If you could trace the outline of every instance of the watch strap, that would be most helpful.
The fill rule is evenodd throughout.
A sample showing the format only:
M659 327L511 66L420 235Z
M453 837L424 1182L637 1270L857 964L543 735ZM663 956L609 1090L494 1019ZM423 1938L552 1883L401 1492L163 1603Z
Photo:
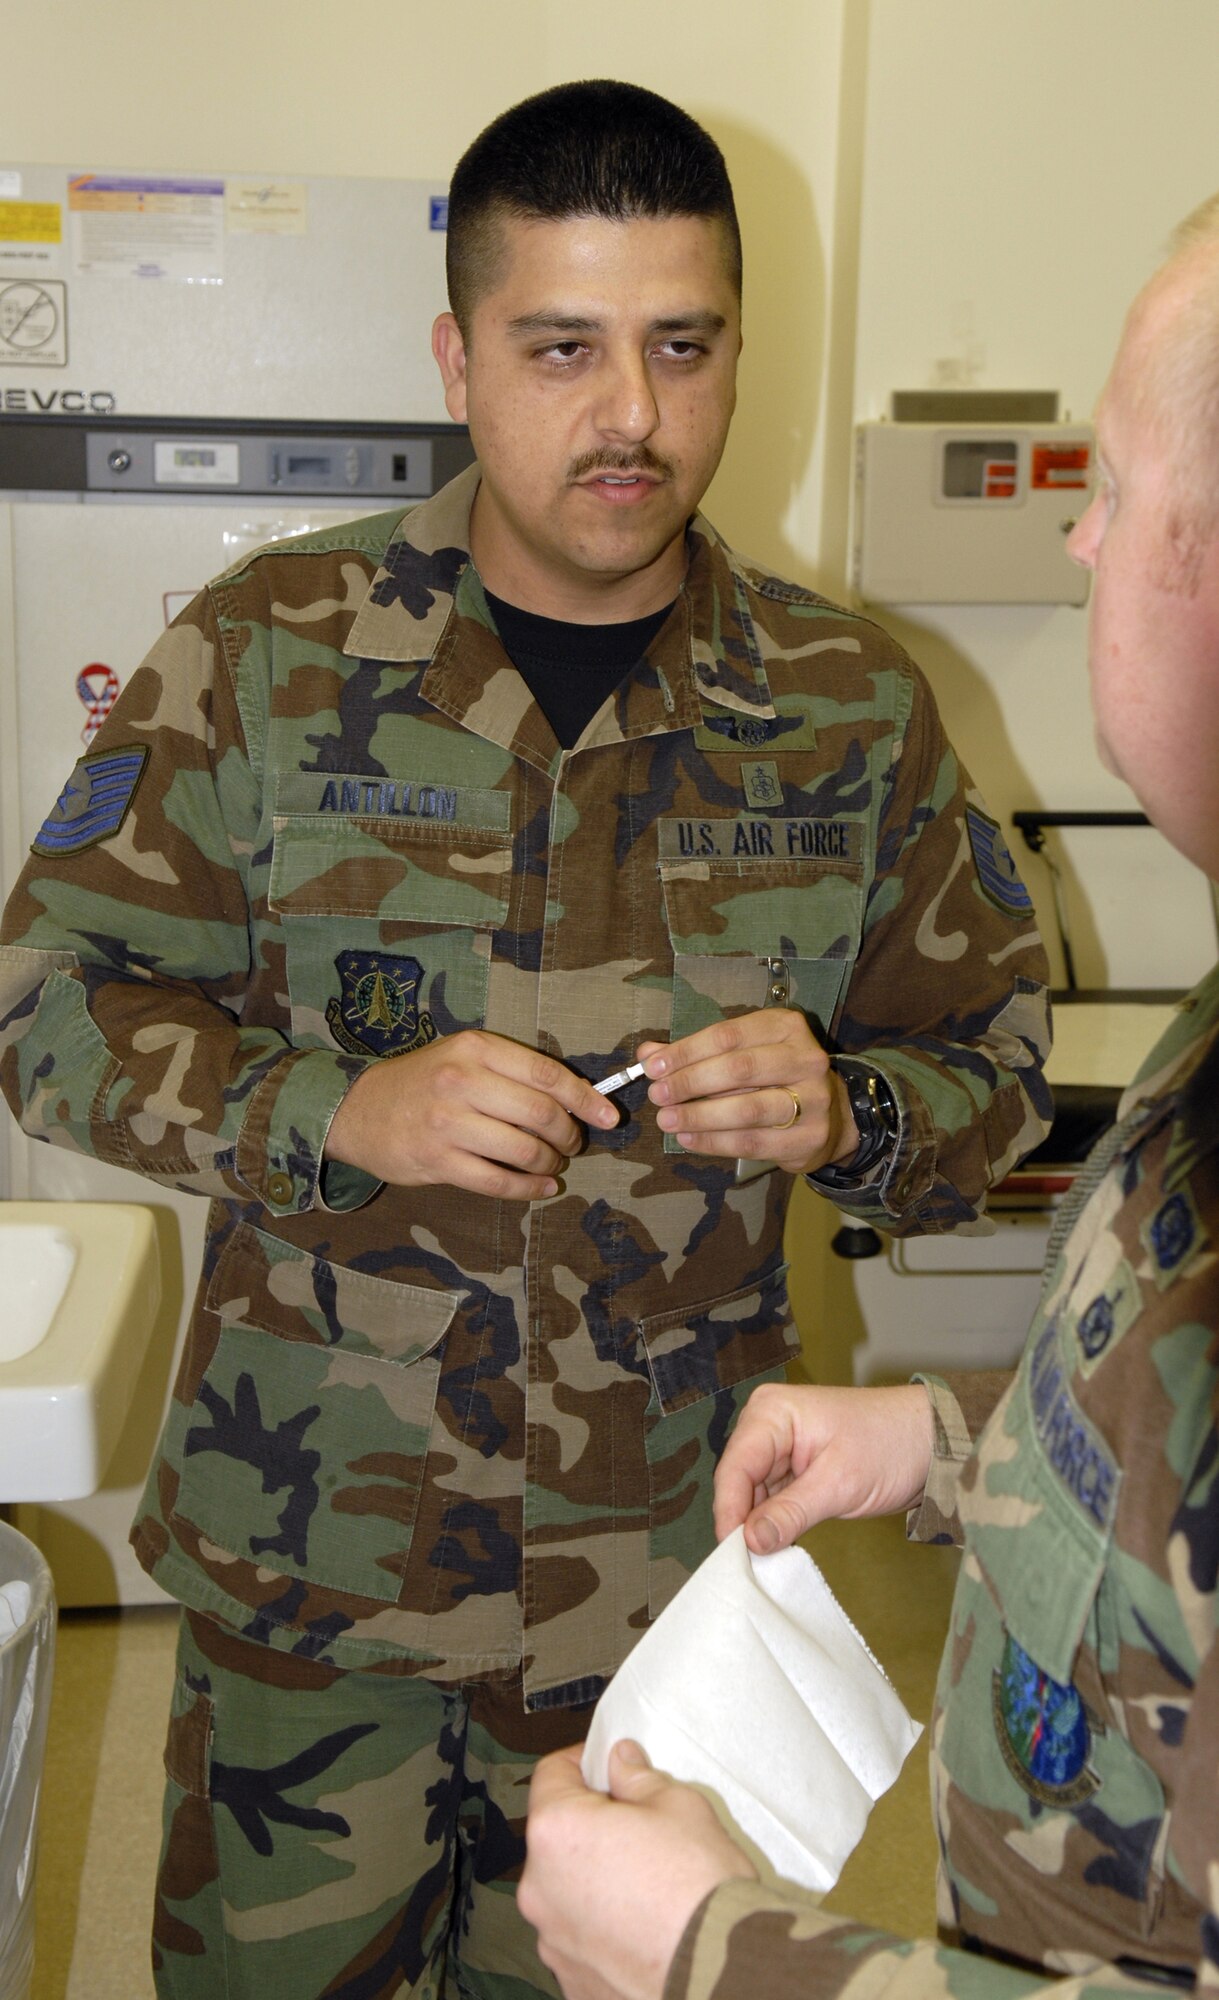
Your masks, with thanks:
M898 1108L891 1088L882 1073L862 1059L831 1057L831 1066L842 1080L860 1140L857 1150L849 1159L819 1168L811 1178L830 1187L848 1187L858 1184L893 1152L899 1133Z

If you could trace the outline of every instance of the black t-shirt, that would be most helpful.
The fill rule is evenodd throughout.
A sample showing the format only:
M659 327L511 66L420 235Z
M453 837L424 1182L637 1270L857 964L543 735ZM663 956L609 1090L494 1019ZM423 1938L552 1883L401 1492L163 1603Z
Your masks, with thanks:
M576 624L533 614L487 592L486 597L505 650L549 721L561 746L571 747L596 711L646 653L646 648L668 616L671 606L636 620L596 625Z

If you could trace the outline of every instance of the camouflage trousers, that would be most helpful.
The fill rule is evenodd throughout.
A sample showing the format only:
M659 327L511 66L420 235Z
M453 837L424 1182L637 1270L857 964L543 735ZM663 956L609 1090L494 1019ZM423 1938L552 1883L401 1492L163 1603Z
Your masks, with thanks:
M166 1757L167 1786L153 1947L155 1982L160 2000L391 2000L391 1996L468 1996L470 2000L533 2000L559 1991L534 1954L534 1934L516 1910L515 1885L524 1857L523 1831L529 1780L535 1759L586 1734L590 1707L525 1713L519 1673L488 1684L441 1686L419 1677L338 1670L249 1641L196 1613L183 1613Z

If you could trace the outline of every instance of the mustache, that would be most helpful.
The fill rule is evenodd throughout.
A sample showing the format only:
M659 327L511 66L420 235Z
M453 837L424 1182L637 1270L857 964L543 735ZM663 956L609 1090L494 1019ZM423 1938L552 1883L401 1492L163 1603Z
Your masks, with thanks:
M644 473L665 479L674 477L674 467L645 444L631 451L617 451L609 447L595 448L579 456L569 467L569 481L575 483L595 473L602 472L625 476L634 473Z

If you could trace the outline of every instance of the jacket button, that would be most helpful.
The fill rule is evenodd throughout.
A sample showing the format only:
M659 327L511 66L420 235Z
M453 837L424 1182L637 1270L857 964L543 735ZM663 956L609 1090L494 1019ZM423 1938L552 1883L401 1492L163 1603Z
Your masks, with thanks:
M272 1203L281 1207L290 1205L294 1199L294 1188L291 1176L283 1172L274 1172L268 1177L267 1192Z

